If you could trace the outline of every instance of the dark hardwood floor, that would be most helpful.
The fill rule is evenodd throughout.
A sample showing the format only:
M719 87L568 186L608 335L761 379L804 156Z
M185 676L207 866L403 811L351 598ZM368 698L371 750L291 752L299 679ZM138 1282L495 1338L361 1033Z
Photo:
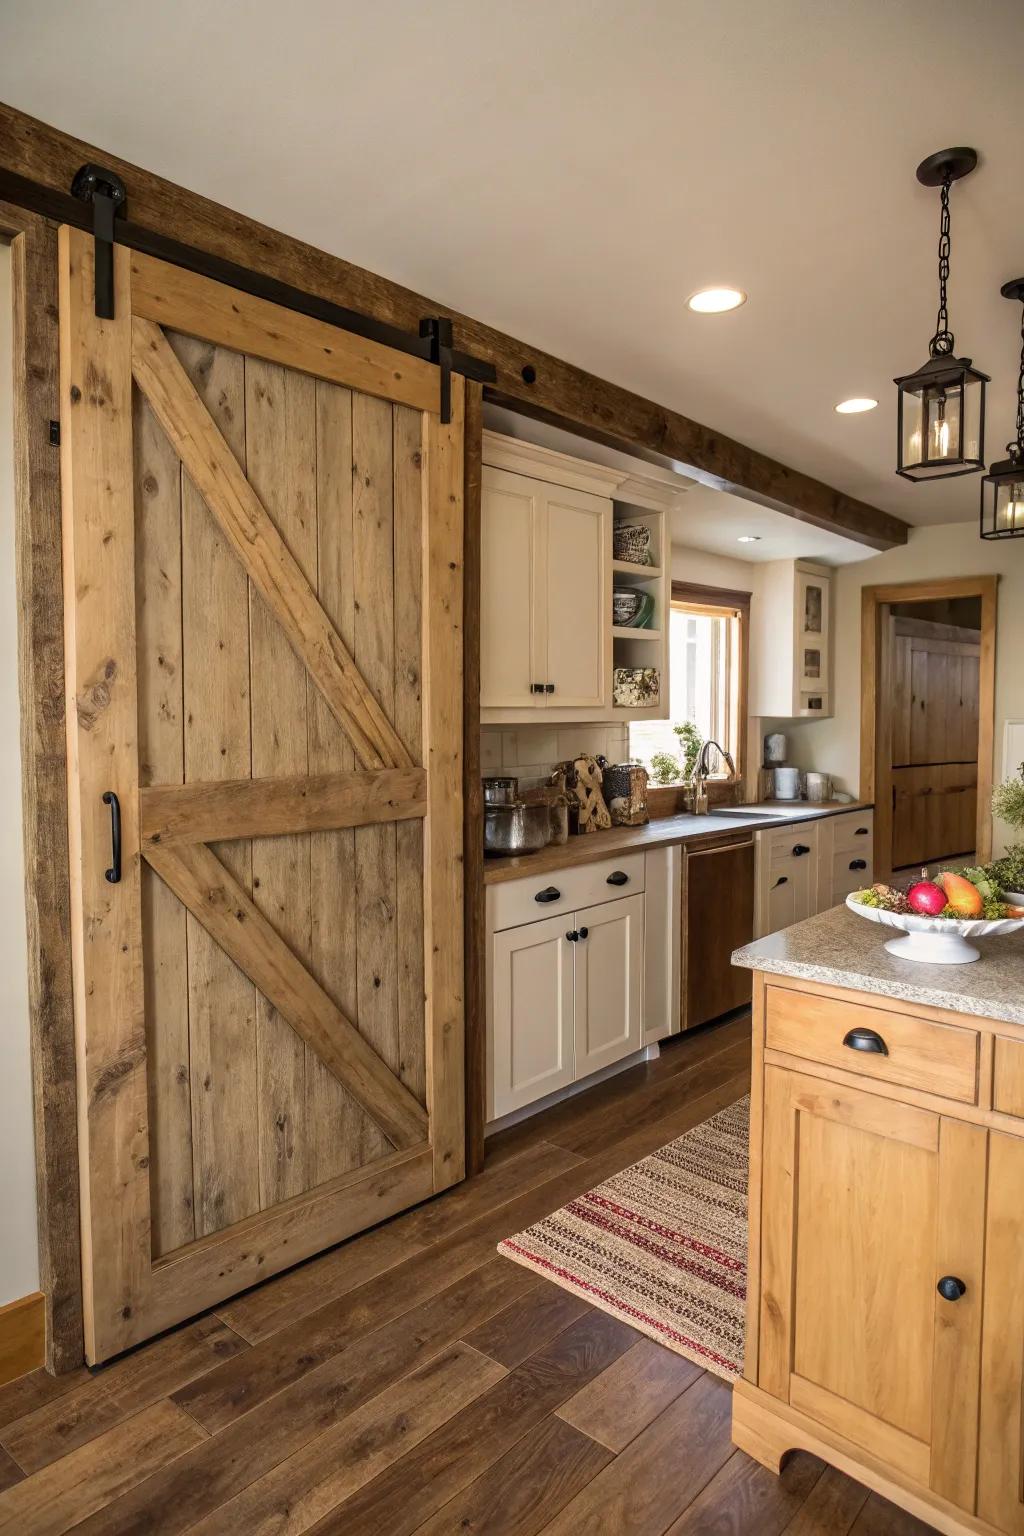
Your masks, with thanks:
M104 1367L54 1379L39 1371L0 1389L0 1530L30 1536L68 1531L166 1536L187 1531L212 1536L371 1535L571 1536L726 1536L910 1536L928 1529L809 1455L796 1455L778 1479L730 1445L730 1389L682 1358L494 1252L497 1242L678 1135L747 1091L750 1021L742 1018L672 1043L657 1062L633 1069L495 1138L482 1175Z

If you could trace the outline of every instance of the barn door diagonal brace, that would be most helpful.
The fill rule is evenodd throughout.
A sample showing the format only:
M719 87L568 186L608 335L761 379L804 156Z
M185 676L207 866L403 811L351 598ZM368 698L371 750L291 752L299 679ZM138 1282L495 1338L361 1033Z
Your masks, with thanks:
M115 315L113 246L115 216L123 209L126 197L125 183L116 173L88 162L80 167L72 181L71 193L85 203L92 203L95 246L95 315L102 319L113 319Z
M440 422L448 425L451 421L451 379L453 360L453 333L450 318L431 316L420 319L419 336L428 340L430 344L429 360L440 367Z

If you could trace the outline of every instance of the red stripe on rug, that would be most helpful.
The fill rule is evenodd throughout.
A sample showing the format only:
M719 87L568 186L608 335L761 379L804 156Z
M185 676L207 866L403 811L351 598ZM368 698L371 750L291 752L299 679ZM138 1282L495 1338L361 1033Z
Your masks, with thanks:
M745 1263L680 1231L673 1230L644 1217L638 1212L617 1204L595 1190L584 1193L577 1201L570 1202L568 1209L576 1209L581 1201L591 1203L612 1211L624 1219L699 1253L739 1273L743 1273L746 1267Z

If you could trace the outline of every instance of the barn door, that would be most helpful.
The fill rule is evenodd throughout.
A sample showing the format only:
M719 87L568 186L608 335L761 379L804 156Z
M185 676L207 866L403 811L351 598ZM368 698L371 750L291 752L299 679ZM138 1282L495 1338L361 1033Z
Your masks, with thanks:
M62 459L72 887L87 1356L96 1362L449 1185L464 1176L461 845L462 380L453 378L451 425L439 421L439 372L431 365L117 246L114 320L95 318L92 237L61 230Z

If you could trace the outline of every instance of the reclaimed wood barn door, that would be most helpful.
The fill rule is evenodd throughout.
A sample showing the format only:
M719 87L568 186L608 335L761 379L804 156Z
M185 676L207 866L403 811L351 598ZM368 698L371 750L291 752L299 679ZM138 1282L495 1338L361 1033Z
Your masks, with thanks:
M289 1265L460 1180L464 1173L462 850L462 379L452 377L452 423L440 422L440 371L426 362L116 246L114 320L95 317L93 238L65 227L60 242L62 437L70 822L87 1358L99 1362ZM120 812L120 869L111 847L115 813Z

